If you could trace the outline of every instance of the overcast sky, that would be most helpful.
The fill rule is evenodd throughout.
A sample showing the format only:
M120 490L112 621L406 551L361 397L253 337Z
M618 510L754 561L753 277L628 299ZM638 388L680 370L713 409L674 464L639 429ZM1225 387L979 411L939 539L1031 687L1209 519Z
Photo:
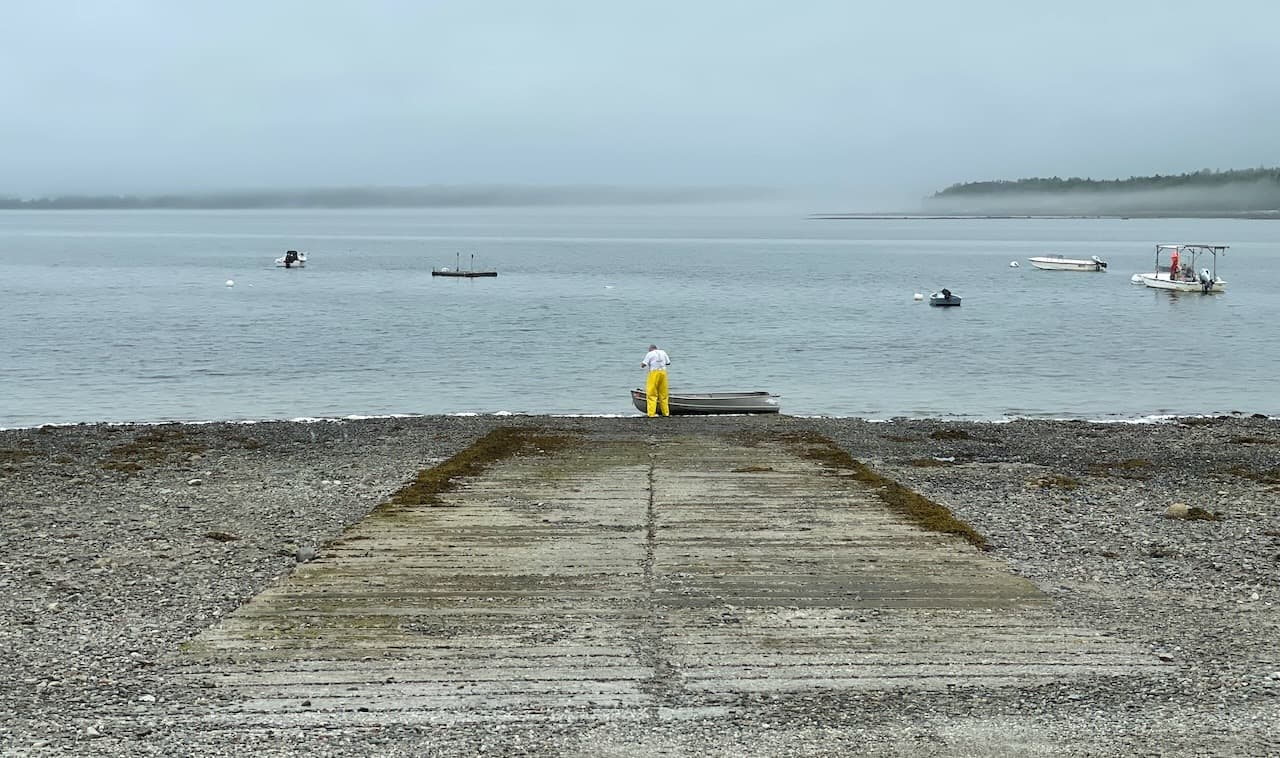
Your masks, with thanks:
M743 185L775 187L833 198L828 207L898 208L955 181L1047 175L1109 177L1280 164L1280 2L1219 1L913 2L687 0L638 2L310 0L0 0L0 194L323 186L497 183L668 186Z

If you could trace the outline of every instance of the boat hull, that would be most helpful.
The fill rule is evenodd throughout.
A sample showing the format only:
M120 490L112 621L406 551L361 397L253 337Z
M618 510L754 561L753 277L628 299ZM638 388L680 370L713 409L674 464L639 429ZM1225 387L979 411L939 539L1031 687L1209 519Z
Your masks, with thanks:
M494 277L498 276L497 271L469 271L447 270L432 270L432 276L467 278Z
M930 296L929 301L930 306L937 307L956 307L961 305L961 297L954 295L948 297L944 297L935 294Z
M757 392L676 393L669 393L668 404L671 415L773 414L780 413L780 396L761 391ZM647 412L647 397L644 390L632 389L631 395L635 408L641 412Z
M1212 284L1207 288L1198 281L1171 280L1170 275L1166 272L1159 272L1155 273L1143 273L1135 275L1136 281L1150 288L1172 291L1198 293L1220 293L1225 291L1226 281L1219 278L1213 280Z
M1076 271L1098 272L1106 270L1106 264L1100 261L1077 259L1071 259L1051 257L1033 257L1028 259L1032 266L1038 269L1045 270Z

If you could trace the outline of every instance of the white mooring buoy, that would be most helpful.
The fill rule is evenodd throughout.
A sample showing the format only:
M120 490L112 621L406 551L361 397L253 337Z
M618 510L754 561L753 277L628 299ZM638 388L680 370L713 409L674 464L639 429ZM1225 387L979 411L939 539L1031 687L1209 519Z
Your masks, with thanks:
M924 295L921 293L915 293L913 296L913 300L916 301L921 301L924 299Z
M230 279L229 279L225 281L225 286L229 287L233 287L235 284L234 280Z

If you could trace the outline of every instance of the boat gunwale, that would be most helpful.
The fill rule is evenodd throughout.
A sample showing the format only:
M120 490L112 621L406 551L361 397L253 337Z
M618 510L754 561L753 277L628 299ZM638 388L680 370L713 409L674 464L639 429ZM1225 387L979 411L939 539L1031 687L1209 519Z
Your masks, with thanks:
M780 412L780 395L766 391L750 391L744 392L672 393L668 393L668 404L673 415L695 415L699 412L706 414L720 414L724 415L739 414L745 415ZM647 393L640 389L631 389L631 396L635 407L643 413L647 409ZM731 401L754 400L763 401L742 405L733 405ZM720 399L731 402L727 404L708 402L716 399ZM685 412L678 414L677 408Z

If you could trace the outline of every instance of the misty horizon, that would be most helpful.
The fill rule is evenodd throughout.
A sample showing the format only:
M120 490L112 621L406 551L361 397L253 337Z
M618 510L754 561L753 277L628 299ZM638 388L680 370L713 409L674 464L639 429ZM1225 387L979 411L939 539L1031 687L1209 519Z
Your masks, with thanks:
M819 215L840 215L843 211L813 207L814 199L790 196L773 189L758 187L639 187L592 185L474 185L372 186L223 190L156 194L57 195L28 198L0 197L0 210L154 209L165 210L376 208L414 208L663 207L751 207ZM1273 178L1238 180L1237 175L1254 176L1272 169L1216 174L1205 171L1173 177L1131 177L1127 180L1055 179L990 180L953 185L909 206L876 208L873 213L968 215L1117 215L1150 213L1202 215L1277 212L1280 207L1280 183ZM1134 190L1129 188L1163 181L1206 182L1208 186L1177 186ZM1055 187L1050 191L1024 189L1045 184Z
M531 185L476 184L462 185L291 187L247 189L223 189L207 191L180 191L150 194L140 193L107 193L95 194L63 193L26 197L0 196L0 203L17 201L36 208L46 203L74 203L78 201L101 204L117 201L125 208L131 202L140 207L204 207L213 206L241 207L271 203L295 204L310 207L392 207L398 203L406 207L467 207L565 205L648 205L749 202L767 200L776 195L771 189L752 187L637 187L594 185Z
M192 4L124 0L110 4L9 4L0 37L0 94L7 107L0 131L0 196L210 193L309 188L457 186L757 187L792 206L837 210L919 208L923 198L952 183L986 177L1155 175L1209 166L1225 168L1280 164L1273 136L1280 130L1280 102L1273 98L1271 48L1280 7L1258 0L1225 0L1209 8L1082 1L1065 8L986 0L958 5L868 6L825 0L785 7L763 2L686 4L660 0L639 8L559 0L533 4L502 0L481 4L405 4L393 0ZM1181 44L1206 39L1231 41L1229 45Z

